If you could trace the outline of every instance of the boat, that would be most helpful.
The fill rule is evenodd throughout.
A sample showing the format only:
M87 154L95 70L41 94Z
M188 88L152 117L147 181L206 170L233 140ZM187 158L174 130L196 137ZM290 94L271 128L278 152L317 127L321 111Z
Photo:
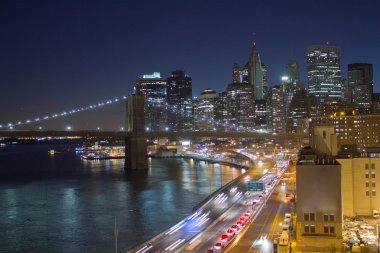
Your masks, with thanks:
M48 154L53 155L57 152L53 149L52 149L48 151Z

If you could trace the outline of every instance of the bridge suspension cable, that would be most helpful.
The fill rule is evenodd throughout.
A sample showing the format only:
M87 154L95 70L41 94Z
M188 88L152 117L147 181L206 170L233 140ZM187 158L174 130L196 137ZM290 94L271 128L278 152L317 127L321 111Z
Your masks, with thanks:
M126 95L121 97L117 97L112 99L109 99L96 103L81 107L78 107L71 110L66 110L59 113L53 113L45 115L46 116L37 117L33 119L27 119L23 121L11 122L4 124L0 124L0 129L7 129L12 130L17 126L26 125L44 121L53 119L67 116L81 112L91 110L105 106L109 105L114 104L127 99Z

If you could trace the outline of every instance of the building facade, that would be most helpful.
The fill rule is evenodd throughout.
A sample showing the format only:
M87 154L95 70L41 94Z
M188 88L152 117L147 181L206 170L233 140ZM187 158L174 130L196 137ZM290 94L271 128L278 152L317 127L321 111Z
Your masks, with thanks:
M253 46L251 52L249 56L247 67L248 67L248 80L249 84L253 86L253 91L255 100L260 100L264 99L265 91L264 83L263 80L263 76L262 65L259 53L256 46L256 43L253 43Z
M342 224L343 220L342 209L341 178L341 167L339 163L333 159L319 159L315 154L308 154L305 150L301 150L297 167L297 178L296 182L297 196L297 203L296 208L297 212L296 227L297 250L302 251L309 251L338 252L342 250ZM323 181L323 187L320 186Z
M140 76L136 81L135 91L136 95L140 93L145 95L146 102L145 103L145 114L146 118L145 123L146 127L146 131L164 131L168 130L167 119L167 83L166 78L161 77L160 73L156 72L152 74Z
M352 101L353 106L358 110L360 114L367 114L371 113L372 102L373 88L373 71L372 64L364 63L356 63L348 65L348 92L351 93Z
M253 88L251 84L245 83L233 83L228 85L227 90L227 109L228 125L231 130L244 130L242 131L252 130L254 126L254 101Z
M174 131L185 131L193 129L193 114L192 91L192 79L190 76L186 75L184 71L180 70L177 70L172 72L171 76L167 78L167 89L168 119L168 124L169 130Z
M201 94L194 103L194 121L196 130L203 131L215 131L216 129L215 122L216 102L218 95L215 90L209 89L205 89Z
M342 98L341 81L340 56L340 50L338 47L327 45L314 45L307 48L307 65L308 87L308 93L315 96L318 102L323 101L327 98L330 98L338 100Z

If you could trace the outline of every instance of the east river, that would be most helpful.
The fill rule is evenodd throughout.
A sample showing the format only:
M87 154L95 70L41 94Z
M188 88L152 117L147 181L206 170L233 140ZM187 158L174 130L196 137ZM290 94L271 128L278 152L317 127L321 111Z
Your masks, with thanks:
M114 224L116 219L119 232L118 241L118 251L122 252L152 237L190 214L194 206L204 199L208 194L239 175L241 170L217 164L209 164L199 161L183 159L150 159L148 171L129 174L124 172L124 160L84 161L73 150L75 143L71 143L16 145L0 147L0 252L114 252ZM53 156L47 153L51 148L57 151Z

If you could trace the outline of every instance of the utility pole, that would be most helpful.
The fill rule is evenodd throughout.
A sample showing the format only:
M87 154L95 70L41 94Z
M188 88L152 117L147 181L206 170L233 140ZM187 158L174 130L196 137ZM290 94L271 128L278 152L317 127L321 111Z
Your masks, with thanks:
M114 228L115 244L115 253L118 253L118 248L117 244L118 246L117 242L119 241L117 241L118 235L118 229L116 221L116 215L115 217L115 224Z

